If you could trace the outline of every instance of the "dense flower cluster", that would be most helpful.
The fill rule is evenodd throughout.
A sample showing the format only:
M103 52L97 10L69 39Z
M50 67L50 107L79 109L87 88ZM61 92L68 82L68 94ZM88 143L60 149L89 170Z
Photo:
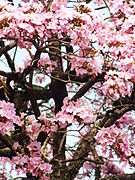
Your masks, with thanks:
M45 12L42 4L35 2L34 4L24 3L17 10L10 5L5 6L1 6L1 18L0 37L2 38L6 37L8 39L13 40L17 40L21 49L26 47L31 48L34 41L34 45L36 41L39 37L42 43L46 41L50 38L57 34L57 37L60 39L64 38L66 34L71 38L71 44L75 45L80 47L79 51L75 54L70 56L71 69L75 69L78 75L82 75L88 73L92 74L93 73L101 73L101 70L103 62L102 58L99 60L96 56L100 57L99 49L95 49L94 47L90 45L91 41L97 40L96 34L91 34L95 29L97 18L92 10L85 9L89 12L80 14L82 13L72 10L69 14L69 10L64 6L56 6L60 3L53 2L56 7L52 6L52 11ZM17 16L12 16L15 12ZM77 58L78 55L81 58Z
M111 175L112 171L114 175L115 173L116 175L120 174L124 174L124 171L121 169L116 165L112 162L108 160L109 161L106 161L105 165L102 165L102 170L104 174L108 176ZM85 168L86 174L95 167L95 164L93 163L89 163L91 162L86 161L83 165L84 170Z
M84 101L80 99L75 102L70 101L68 98L65 98L63 102L63 106L61 111L57 113L55 118L54 121L57 121L61 127L65 127L66 125L72 123L70 124L75 125L79 124L80 125L84 123L88 124L92 124L94 120L95 114L94 116L94 111L92 109L89 105L87 101Z
M105 78L106 81L104 82L103 93L106 95L108 95L112 96L115 100L119 98L120 94L122 97L129 96L130 96L133 88L133 85L131 81L130 81L132 77L130 74L131 73L123 72L119 72L115 70L113 71L111 70L107 72Z
M1 16L0 23L1 21L0 34L1 38L5 38L13 40L17 40L20 47L32 47L32 43L33 45L39 37L42 43L46 41L50 38L57 34L57 37L60 39L64 38L67 34L71 39L71 44L80 48L76 53L70 55L71 69L75 69L78 75L89 74L96 74L101 73L102 68L104 61L108 64L108 66L114 67L117 72L117 67L121 67L122 73L125 67L125 63L124 59L128 58L128 62L131 62L133 60L134 48L134 44L135 40L133 35L134 31L133 18L134 20L134 11L133 11L135 4L131 0L130 4L124 2L118 1L116 6L114 1L109 1L108 5L112 11L111 13L114 18L110 21L105 21L99 12L96 12L91 8L86 7L74 9L69 14L69 10L66 7L66 2L57 1L53 1L50 12L44 8L42 3L36 1L34 2L28 2L26 3L21 3L21 6L17 9L16 9L10 5L4 4L6 3L1 4ZM106 54L106 47L110 48L109 49L109 59L105 61L100 54L101 50ZM131 72L130 68L127 73ZM16 13L16 16L12 15ZM97 3L101 3L100 1Z
M51 170L52 165L48 163L46 163L42 160L41 147L40 143L35 141L32 141L27 147L30 153L31 154L27 155L18 154L18 156L14 157L12 160L13 167L12 167L14 170L14 164L16 167L17 172L18 170L18 174L20 174L20 172L24 174L28 173L32 173L34 176L39 177L44 180L45 179L50 179L45 175L52 172L52 168Z
M14 106L14 104L12 103L7 103L4 101L0 101L0 122L1 132L2 134L6 134L11 131L14 130L14 123L15 123L21 126L22 124L21 120L17 115L16 117L16 112Z
M102 152L106 156L109 152L109 156L108 157L113 159L115 156L116 155L120 158L120 162L125 161L126 163L127 159L134 167L135 161L134 155L135 157L134 150L134 132L133 134L131 133L130 135L130 128L129 124L135 125L135 123L133 119L129 114L125 114L123 117L118 120L117 119L116 125L112 125L112 126L107 128L103 128L100 130L99 131L95 137L97 144L101 145L97 147L100 154ZM100 151L101 149L101 152Z
M20 118L15 115L15 112L13 104L4 102L5 101L1 101L1 118L3 121L3 117L5 121L0 123L1 128L1 132L6 134L7 133L11 132L12 129L13 131L14 125L13 123L16 123L22 127L22 129L25 128L24 132L25 134L24 144L20 144L20 142L16 141L13 146L17 152L17 156L13 157L12 161L6 158L2 157L0 165L4 166L3 165L4 162L5 164L5 170L6 168L6 163L9 162L11 166L11 172L15 169L18 174L22 174L31 173L35 176L40 178L41 179L48 179L47 174L52 172L51 168L52 166L51 164L47 163L46 164L42 158L42 153L46 153L45 152L41 152L41 143L37 141L38 134L42 131L44 132L44 131L48 133L51 131L55 131L58 129L53 128L53 126L50 121L50 129L48 124L46 128L46 126L42 126L40 122L39 122L33 117L29 117L26 124L24 126L24 120L25 114L22 114ZM46 117L44 116L43 116L39 119L41 119L43 124L47 124L48 120L44 118ZM4 108L2 112L2 107L5 107L7 108L4 112ZM21 118L21 124L18 120L17 122L18 118L20 120Z

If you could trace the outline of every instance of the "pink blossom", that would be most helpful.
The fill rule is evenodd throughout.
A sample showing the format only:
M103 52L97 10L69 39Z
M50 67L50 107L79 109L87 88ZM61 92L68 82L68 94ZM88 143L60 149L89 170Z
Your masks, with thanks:
M17 116L16 115L15 109L14 108L14 104L12 103L8 103L10 102L6 103L5 101L0 101L0 121L1 131L4 135L5 134L11 130L15 129L14 128L14 123L15 123L21 126L22 124L22 123L19 117Z
M62 127L66 125L66 122L73 124L73 125L78 124L78 122L77 117L81 118L83 123L89 124L93 122L95 117L94 114L93 110L90 108L86 102L82 100L78 100L77 102L73 102L69 100L66 98L65 97L63 104L64 102L64 104L61 111L57 113L55 120L56 122L57 120Z
M16 156L11 159L4 157L0 157L0 164L5 172L7 162L11 163L11 171L15 169L17 173L32 173L32 175L41 179L49 179L48 174L52 173L52 166L50 162L56 158L51 156L53 156L53 142L54 134L61 128L77 127L77 132L73 135L77 135L78 142L73 142L74 146L72 150L79 148L84 136L87 137L88 133L91 132L91 128L95 128L98 132L95 136L95 148L101 160L105 164L101 164L101 175L106 176L114 174L124 174L122 170L110 161L117 156L119 163L125 163L129 162L130 166L135 166L135 150L134 146L135 128L134 114L130 111L129 113L125 113L121 118L114 121L112 126L108 127L96 126L106 115L108 120L112 115L108 114L109 110L115 107L115 101L119 100L118 107L126 105L124 103L132 101L131 95L134 90L135 76L135 38L134 34L135 30L134 23L135 15L134 11L135 5L133 1L110 0L106 1L108 8L109 15L107 18L98 11L91 7L91 2L86 5L76 7L69 10L68 5L68 1L58 0L54 0L48 10L46 6L49 1L42 2L37 0L23 0L17 8L6 2L0 2L0 39L8 43L16 41L19 47L27 50L31 56L27 56L24 60L24 66L12 73L20 74L24 69L32 65L35 60L38 60L37 68L34 67L34 74L36 74L36 83L42 84L46 79L46 76L52 76L52 74L58 75L52 78L61 78L57 69L58 63L50 56L56 56L55 51L51 52L51 45L50 41L58 41L62 47L60 56L64 62L63 73L69 76L67 80L72 84L67 90L73 90L75 94L81 86L90 78L92 83L97 81L86 94L88 101L83 98L73 101L66 97L60 110L55 116L54 109L56 107L49 102L50 107L46 107L45 101L41 102L43 106L38 108L41 112L43 111L42 115L36 119L33 115L22 114L18 118L13 103L9 103L4 101L0 101L0 129L3 135L7 134L12 136L19 131L14 128L14 123L18 125L22 134L28 137L20 142L17 138L13 138L13 147L16 152ZM83 165L84 175L78 174L74 179L79 179L88 178L87 174L95 168L95 163L85 161ZM44 142L37 142L40 132L46 133ZM82 80L82 84L75 83L70 80L70 74L74 77ZM73 46L73 52L69 52L63 51L63 46L67 48L67 46ZM34 59L33 55L37 49L41 54L40 58ZM97 5L104 5L103 1L99 0L92 1ZM92 154L87 158L94 160ZM25 80L28 84L28 75ZM66 70L67 66L72 68ZM70 158L75 155L72 153Z

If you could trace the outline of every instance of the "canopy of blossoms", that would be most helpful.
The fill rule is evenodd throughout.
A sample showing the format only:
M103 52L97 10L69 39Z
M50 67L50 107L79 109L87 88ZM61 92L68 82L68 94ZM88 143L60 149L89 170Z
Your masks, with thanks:
M8 161L11 167L11 174L14 169L20 177L22 175L28 178L47 179L55 179L65 177L65 180L74 179L87 179L94 176L95 179L105 178L109 176L126 174L122 167L135 168L135 121L134 117L135 103L135 38L135 2L132 0L94 0L90 2L69 1L57 0L48 1L44 0L22 0L20 4L16 7L11 3L4 1L0 2L0 59L2 56L10 71L1 68L2 60L0 60L0 87L4 88L2 96L0 93L0 167L2 167L1 177L4 178ZM25 49L26 54L24 54L23 61L24 66L21 66L22 62L16 55L18 52L17 47L20 51ZM120 165L118 168L115 162L116 158ZM72 4L72 8L68 7ZM14 52L14 56L10 55ZM71 140L71 144L67 142Z

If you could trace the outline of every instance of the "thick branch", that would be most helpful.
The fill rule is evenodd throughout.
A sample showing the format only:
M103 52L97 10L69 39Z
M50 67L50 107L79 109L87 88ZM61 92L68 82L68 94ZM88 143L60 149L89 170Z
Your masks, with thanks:
M32 66L30 66L25 69L24 70L21 74L20 72L18 79L17 78L15 79L16 85L14 100L16 106L15 106L18 111L17 113L19 114L20 113L20 109L21 105L20 107L21 104L19 103L20 101L21 95L20 97L20 92L18 91L18 87L21 85L25 91L26 93L29 97L30 103L31 101L32 108L37 119L40 115L40 111L36 100L35 94L31 91L30 90L30 89L26 81L26 77L29 73L33 71L33 68L36 68L37 66L38 61L40 57L41 52L37 50L35 54L34 59L31 65Z
M14 149L12 144L6 135L5 136L1 134L3 133L0 132L0 141L7 146L7 147L8 148L0 149L0 155L3 156L11 157L16 155L16 153L15 149Z
M8 49L7 51L7 46L6 46L5 45L3 41L0 41L0 46L2 47L0 51L0 54L2 51L5 56L7 60L9 66L12 71L15 71L15 67L14 63L11 58L9 54L7 53ZM12 44L8 45L9 47L10 46L11 49L15 47L16 45L15 41L13 45L10 45ZM4 50L4 48L5 48L5 49Z
M26 87L28 88L30 92L34 93L34 95L36 99L36 100L40 100L41 99L46 101L47 103L48 101L52 96L51 94L51 90L50 88L46 88L45 86L45 88L37 86L38 85L35 85L31 87ZM6 79L13 80L20 83L21 81L21 73L9 72L0 71L0 75L6 77L8 78ZM25 101L30 100L30 98L28 94L24 91L25 92L21 91L20 92L21 96L23 96L23 100ZM23 86L20 87L23 89Z
M26 92L29 97L32 107L33 110L36 118L38 118L40 116L40 112L36 99L35 94L29 90L29 89L25 87L25 90Z
M40 59L41 51L37 49L37 50L34 56L34 61L33 59L32 64L23 70L22 75L23 79L32 71L37 68L37 64L39 59Z
M49 0L47 4L47 11L49 11L52 4L53 0Z
M123 175L111 176L100 179L103 180L135 180L135 173L131 174L125 174Z
M0 155L1 157L5 157L12 158L14 155L15 157L15 155L14 151L7 147L3 149L0 149Z
M12 42L12 43L8 45L1 48L0 51L0 57L5 53L15 47L17 43L16 42ZM0 46L3 46L3 41L0 41Z
M123 116L126 112L133 110L135 110L135 105L134 103L132 104L126 104L119 106L107 111L106 115L101 119L97 125L97 126L101 127L105 126L103 127L109 127L114 124L116 120Z
M7 60L9 66L12 71L15 71L15 67L14 63L11 58L9 54L6 52L4 54Z
M58 127L58 132L54 133L53 136L53 161L52 159L53 167L53 172L51 176L51 180L59 180L63 179L64 180L65 175L66 163L61 163L62 160L65 160L65 149L66 137L64 132L66 131L66 128L62 128ZM68 95L67 92L66 85L64 82L54 79L52 79L51 86L51 90L52 98L54 99L55 103L55 114L58 113L63 105L63 99ZM57 41L52 41L54 40L50 41L49 46L52 46L48 49L53 52L54 50L55 54L50 55L50 59L57 62L57 66L53 72L52 71L52 76L57 77L58 77L58 73L56 72L61 72L63 71L62 66L62 60L60 55L61 51L61 44Z
M84 83L88 81L90 78L91 80L92 75L87 75L83 77L78 76L74 74L66 72L59 72L59 79L69 82Z
M102 78L103 80L104 74L103 74L96 76L96 77L94 80L92 76L87 82L85 82L87 83L83 85L79 90L72 98L73 101L75 101L84 95L96 82L101 81Z

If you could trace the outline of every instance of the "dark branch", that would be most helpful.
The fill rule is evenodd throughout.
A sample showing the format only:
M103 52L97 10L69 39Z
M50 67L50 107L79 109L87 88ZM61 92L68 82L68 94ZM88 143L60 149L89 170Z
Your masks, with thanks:
M17 44L16 42L12 42L12 43L8 45L1 48L0 51L0 57L5 53L15 47ZM3 41L0 41L0 46L3 46Z
M135 180L135 173L131 174L125 174L123 175L111 176L100 179L103 180Z
M1 131L0 134L0 140L6 147L7 145L7 148L1 149L0 150L0 155L4 154L2 155L5 156L7 155L7 157L11 157L17 155L15 149L14 149L12 144L10 138L7 137L9 136L4 135L6 136L2 135Z
M7 157L11 158L16 155L12 149L11 151L11 149L7 147L3 149L0 149L0 156L3 157Z
M62 179L64 180L65 175L66 163L61 163L62 160L65 160L65 149L66 137L64 132L66 131L66 128L62 128L58 127L58 132L54 133L53 136L53 157L54 157L52 162L53 166L53 172L51 178L50 178L51 180ZM51 90L52 98L54 99L55 103L55 114L59 112L60 111L62 106L63 106L63 102L64 98L68 95L66 87L66 85L64 82L54 79L52 79L51 84ZM63 72L62 61L60 54L61 56L61 44L57 41L53 41L53 40L48 44L52 47L49 48L49 51L52 51L56 53L57 54L49 54L52 61L56 61L57 65L57 66L53 72L52 71L52 76L57 77L58 77L58 73L56 72ZM56 158L59 161L55 161Z
M102 78L103 80L104 74L102 74L97 76L96 76L95 80L92 76L86 83L86 84L83 85L79 90L72 98L71 100L75 101L84 95L96 82L101 81Z
M12 71L15 71L15 66L13 61L10 56L7 52L8 50L3 41L0 41L0 46L2 47L0 51L1 54L2 52L5 56L7 60L9 66ZM16 45L15 41L13 44L8 45L11 49L15 47ZM5 48L5 49L4 50L4 48Z

